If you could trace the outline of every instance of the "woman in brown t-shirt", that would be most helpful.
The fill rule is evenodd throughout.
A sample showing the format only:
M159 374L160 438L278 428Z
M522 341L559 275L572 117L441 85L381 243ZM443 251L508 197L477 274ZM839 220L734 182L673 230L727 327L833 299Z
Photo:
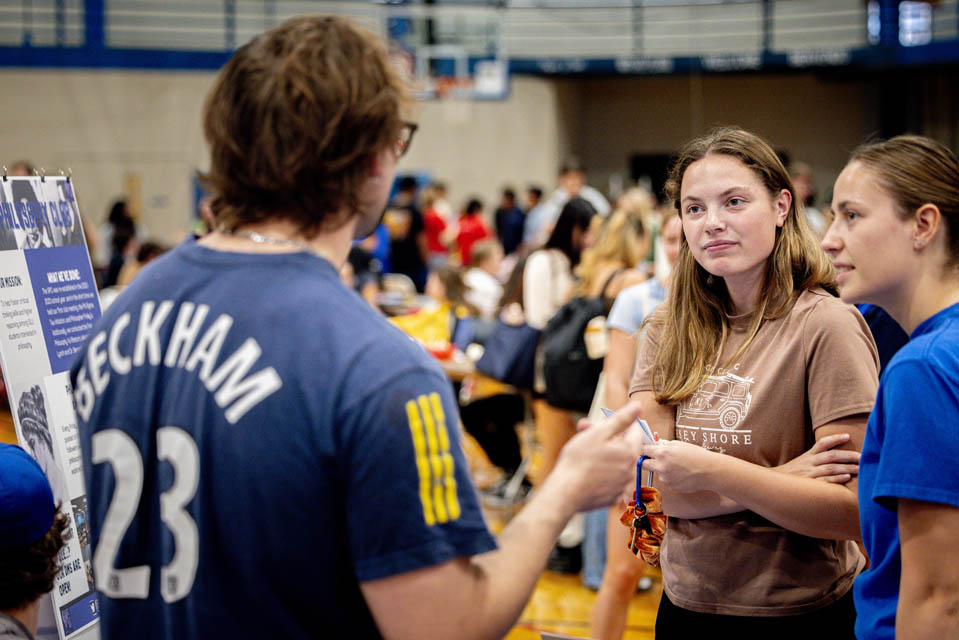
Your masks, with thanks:
M644 416L664 438L663 444L645 446L645 469L655 471L669 525L661 555L665 590L657 620L657 638L687 638L698 632L745 638L814 633L817 638L852 638L855 616L849 587L865 562L855 544L859 531L854 465L834 465L834 460L854 461L860 447L877 386L877 355L869 330L857 311L837 298L833 271L800 212L788 174L772 148L760 138L741 129L722 128L688 144L674 163L667 189L682 217L684 238L669 299L652 318L638 357L631 392L641 401Z

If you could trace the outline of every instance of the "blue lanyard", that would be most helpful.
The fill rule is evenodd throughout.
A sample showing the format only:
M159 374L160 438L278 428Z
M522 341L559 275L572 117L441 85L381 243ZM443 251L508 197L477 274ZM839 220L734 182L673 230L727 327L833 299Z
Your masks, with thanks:
M636 480L636 485L635 496L637 507L641 502L641 488L642 484L641 479L642 467L643 461L648 457L644 455L638 459L637 463Z

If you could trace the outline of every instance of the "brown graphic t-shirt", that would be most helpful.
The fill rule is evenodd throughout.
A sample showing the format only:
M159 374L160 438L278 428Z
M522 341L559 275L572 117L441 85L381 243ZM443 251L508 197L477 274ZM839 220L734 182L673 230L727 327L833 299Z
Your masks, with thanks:
M814 445L816 429L839 418L870 412L877 389L878 356L869 328L857 310L819 288L801 293L790 311L778 319L765 321L740 361L713 371L692 396L676 406L675 438L767 467L778 466L798 456ZM788 531L749 510L728 515L691 520L670 517L661 557L665 591L676 605L696 612L756 616L798 615L830 604L847 593L864 562L854 542L812 538ZM659 327L653 321L640 348L630 392L653 391L652 363L658 348ZM733 317L728 342L717 361L721 366L747 336L748 317Z

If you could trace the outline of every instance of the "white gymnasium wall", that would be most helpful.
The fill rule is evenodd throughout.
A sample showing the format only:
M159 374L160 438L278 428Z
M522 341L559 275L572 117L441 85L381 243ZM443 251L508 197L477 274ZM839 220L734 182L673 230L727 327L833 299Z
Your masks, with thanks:
M201 104L212 77L206 73L51 71L28 71L13 70L0 72L0 118L3 134L0 138L0 163L7 165L24 158L52 173L71 168L84 221L102 224L111 203L125 191L125 176L139 176L140 216L151 236L170 242L176 240L178 231L187 228L192 206L191 172L206 161L200 126Z
M71 168L85 220L102 223L112 202L131 188L128 175L139 178L140 217L152 236L168 242L178 241L188 227L193 204L192 173L208 164L201 128L202 103L213 79L213 73L166 72L32 71L0 70L0 119L3 123L0 138L0 164L8 165L25 158L51 173ZM473 102L450 100L420 104L414 118L421 124L415 141L399 170L425 171L449 184L452 204L457 207L474 193L493 206L503 185L511 184L521 191L531 182L552 189L560 157L570 152L575 131L574 114L563 106L572 103L569 84L534 78L515 78L507 101Z
M421 125L416 140L399 170L424 171L448 183L452 204L457 208L474 193L484 199L491 210L503 185L511 184L521 192L532 182L552 190L559 162L569 153L577 153L589 166L591 183L606 191L612 175L628 178L628 161L631 153L670 153L686 140L716 124L740 124L769 138L776 147L812 165L820 197L825 197L849 150L878 129L878 95L874 81L846 75L839 79L810 73L771 75L732 74L685 77L535 78L514 76L508 101L474 102L452 100L421 103L414 117ZM151 235L167 242L177 241L189 224L192 206L191 175L208 163L200 125L202 102L214 76L210 73L164 72L38 71L0 70L0 117L3 123L0 138L0 165L26 158L50 172L71 168L85 219L101 224L112 201L131 188L130 176L138 177L141 217ZM935 135L936 119L924 113L931 134Z

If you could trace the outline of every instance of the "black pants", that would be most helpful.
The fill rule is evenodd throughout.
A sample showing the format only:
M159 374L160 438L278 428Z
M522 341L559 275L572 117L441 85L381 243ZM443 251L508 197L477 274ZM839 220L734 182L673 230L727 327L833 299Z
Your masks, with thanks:
M730 638L738 640L764 639L781 640L800 638L807 640L855 640L854 628L856 619L852 588L844 596L832 604L806 614L778 617L752 617L698 613L678 607L663 593L655 625L655 640L683 640L699 638Z
M509 473L513 472L519 467L521 460L520 446L516 430L516 424L525 418L525 403L521 395L502 394L478 400L460 408L460 416L466 429L477 441L486 453L493 464Z

